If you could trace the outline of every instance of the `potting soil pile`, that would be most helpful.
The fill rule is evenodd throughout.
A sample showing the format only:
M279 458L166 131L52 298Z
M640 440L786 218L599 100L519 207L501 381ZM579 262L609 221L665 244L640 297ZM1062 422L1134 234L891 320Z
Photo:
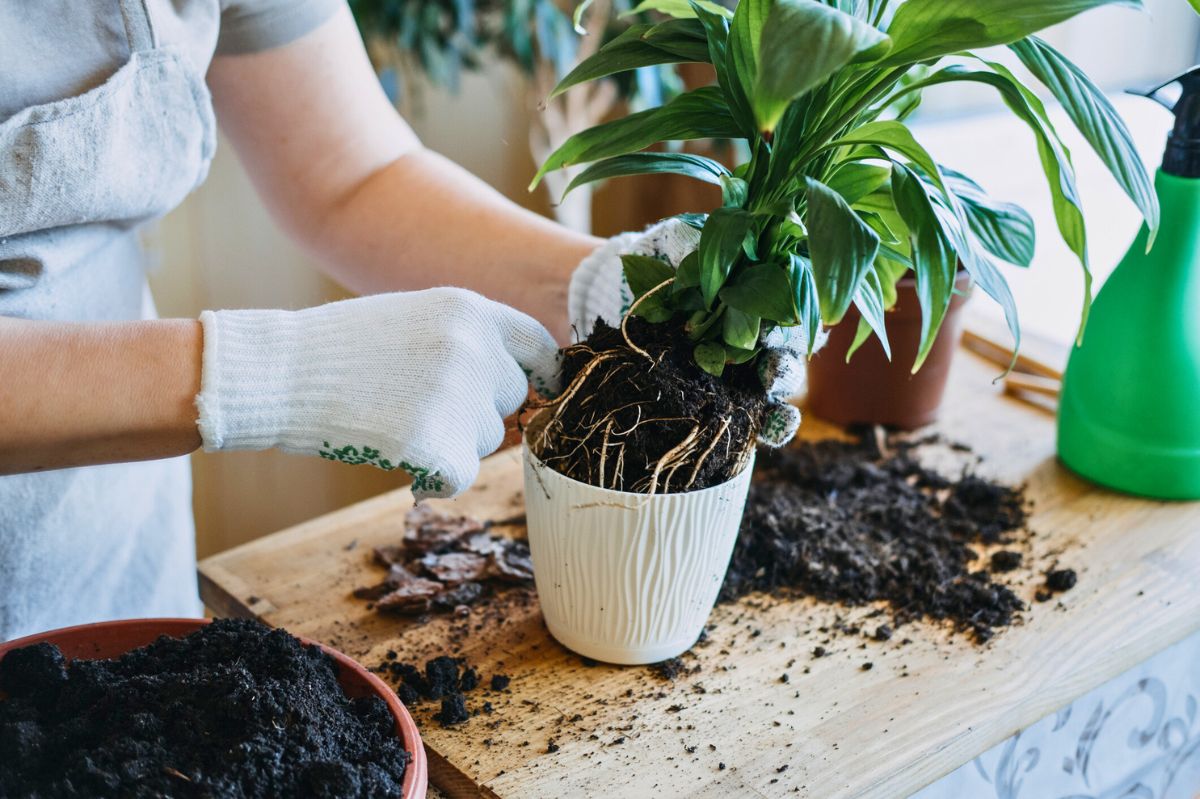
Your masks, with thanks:
M897 624L923 617L949 620L982 641L1013 621L1024 602L995 575L1020 563L1020 553L1003 550L988 567L972 566L980 554L972 546L1009 543L1026 522L1026 503L1021 490L990 481L969 472L951 478L920 464L916 451L934 441L908 442L867 430L859 442L816 441L772 453L761 451L739 537L722 590L722 599L733 599L755 591L807 596L854 605L886 600Z
M348 700L337 682L337 664L317 647L306 647L288 633L245 620L218 620L183 639L166 638L114 660L77 660L66 666L59 649L47 643L13 651L0 662L0 690L9 694L0 704L0 797L281 797L400 797L403 777L410 757L397 737L387 706L377 696Z

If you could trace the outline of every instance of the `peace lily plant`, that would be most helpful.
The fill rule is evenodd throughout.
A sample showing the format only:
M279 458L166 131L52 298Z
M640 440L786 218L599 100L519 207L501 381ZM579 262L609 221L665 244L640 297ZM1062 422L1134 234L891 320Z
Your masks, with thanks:
M1152 239L1160 218L1154 192L1127 130L1110 103L1081 70L1034 33L1097 6L1115 4L1140 8L1138 0L742 0L733 12L708 0L646 0L640 7L671 17L662 23L634 25L583 62L556 86L553 97L583 83L649 65L689 62L712 64L717 82L682 94L663 105L590 128L570 138L543 163L533 185L553 170L587 163L567 190L595 181L634 174L677 173L722 186L723 204L706 216L685 217L702 231L698 249L674 269L656 258L624 257L626 280L639 299L635 313L654 323L683 318L698 364L712 375L761 356L764 336L777 327L800 326L811 344L820 325L837 325L852 304L861 313L855 348L873 332L891 357L883 315L894 302L896 281L912 272L923 317L915 372L927 356L949 305L959 266L1002 307L1014 339L1019 343L1018 310L996 260L1027 267L1034 252L1034 226L1019 206L994 200L965 175L935 162L905 124L928 88L967 81L991 87L1032 132L1051 195L1058 231L1084 268L1081 336L1091 297L1086 234L1071 158L1037 95L1006 67L971 50L1005 44L1056 99L1145 218ZM661 143L710 138L742 141L748 157L731 170L711 158L680 152L645 150Z

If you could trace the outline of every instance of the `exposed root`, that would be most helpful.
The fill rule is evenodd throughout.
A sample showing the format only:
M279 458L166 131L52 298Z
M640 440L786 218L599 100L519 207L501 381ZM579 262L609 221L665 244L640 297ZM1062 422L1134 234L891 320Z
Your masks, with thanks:
M652 362L655 360L643 349L634 343L630 337L627 330L628 321L632 317L637 307L650 296L667 286L673 284L675 278L671 277L646 292L635 301L630 307L621 321L620 327L621 333L628 347Z
M718 379L702 371L692 359L692 344L681 327L652 324L638 317L626 317L618 329L601 323L586 342L564 349L563 379L566 387L559 397L541 405L542 413L528 435L532 451L547 465L568 477L607 489L655 494L694 490L725 482L740 471L753 447L766 397L751 367L726 369L726 376Z

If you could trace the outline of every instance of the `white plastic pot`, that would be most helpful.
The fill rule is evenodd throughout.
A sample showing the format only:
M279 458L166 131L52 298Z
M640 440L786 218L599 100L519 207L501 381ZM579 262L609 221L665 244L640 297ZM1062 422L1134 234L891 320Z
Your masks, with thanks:
M753 456L739 475L724 484L685 493L650 495L598 488L566 477L541 462L525 443L524 450L525 499L529 540L537 590L546 625L553 636L567 648L596 660L619 664L652 664L681 654L696 642L716 601L736 541L753 467Z

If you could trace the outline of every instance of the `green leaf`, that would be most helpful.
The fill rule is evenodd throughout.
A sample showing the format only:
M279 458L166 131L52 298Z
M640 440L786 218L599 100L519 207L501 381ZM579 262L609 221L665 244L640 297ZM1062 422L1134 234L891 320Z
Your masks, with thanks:
M709 59L709 50L704 26L696 19L673 19L653 25L642 37L645 42L661 50L677 55L686 62L695 63L706 63Z
M849 363L852 357L871 335L873 329L864 316L860 316L857 324L855 336L847 351L845 358L846 363Z
M1112 4L1141 9L1141 0L907 0L898 9L887 31L893 42L893 48L883 63L895 65L919 62L960 51L1010 43L1096 7Z
M721 5L710 0L643 0L637 6L621 14L621 18L635 16L652 10L676 18L695 18L697 15L692 2L710 13L727 18L732 17L733 13Z
M675 276L676 272L669 264L658 258L640 255L622 255L621 259L625 278L634 297L636 299Z
M1147 249L1152 245L1159 225L1160 210L1152 182L1143 165L1127 127L1103 92L1095 86L1079 68L1042 40L1033 36L1009 45L1027 69L1052 92L1062 105L1064 110L1109 170L1120 187L1139 209L1148 226Z
M902 123L892 120L884 120L864 124L825 146L829 148L834 147L865 144L876 145L900 154L919 166L923 172L932 176L936 181L940 181L940 173L934 159L914 137L909 129Z
M690 36L685 29L677 27L663 29L667 25L678 25L679 20L658 25L642 24L632 25L579 64L556 85L550 95L550 100L576 85L617 73L654 65L708 60L708 50L702 27L693 21L685 21L691 24Z
M597 181L619 177L636 175L670 173L683 175L714 184L722 184L722 178L729 174L728 168L718 162L702 156L685 153L636 152L617 156L593 163L575 177L564 192L564 196L580 186Z
M739 0L731 20L727 48L728 70L731 77L739 80L743 91L749 96L749 88L755 84L759 61L760 43L763 29L772 6L772 0Z
M757 316L746 313L733 307L728 307L722 319L722 337L726 344L744 350L752 350L757 347L760 329L761 319Z
M942 166L944 179L948 187L960 200L971 231L986 250L1004 261L1022 266L1029 266L1034 255L1036 231L1032 218L1023 208L1015 204L993 199L976 183L960 173Z
M827 185L843 197L847 203L852 204L885 184L889 179L890 171L888 167L852 162L842 163L827 182Z
M788 276L793 290L793 301L798 312L798 324L804 331L808 345L808 354L811 358L821 324L818 294L810 263L801 256L791 252L789 257Z
M713 64L719 86L726 100L732 117L736 121L744 136L750 137L756 134L756 127L743 86L737 74L731 72L731 59L728 53L728 45L730 30L730 22L724 16L710 12L700 5L693 5L693 9L705 30L709 48L709 61Z
M719 179L722 189L722 203L724 207L744 208L749 187L746 181L740 178L722 175Z
M888 38L873 27L835 8L810 0L774 0L770 7L758 44L757 68L751 98L759 129L772 132L790 102L824 81L861 53L887 46Z
M675 271L675 282L672 286L674 292L679 293L689 288L695 288L700 286L699 258L698 251L693 251L684 257Z
M745 349L726 345L725 348L727 363L736 364L741 364L750 360L760 352L758 348Z
M705 371L719 378L723 372L726 361L726 352L724 346L716 342L706 341L696 345L693 352L694 357L698 365Z
M571 136L542 165L529 187L532 192L546 173L565 166L596 161L613 156L639 151L659 142L708 138L735 138L739 132L717 87L709 86L681 94L664 105L593 127Z
M1056 134L1039 99L1002 65L992 62L984 62L992 71L978 70L956 65L940 70L927 78L912 84L918 87L963 80L983 83L997 89L1005 103L1034 133L1039 156L1051 194L1053 208L1060 235L1079 259L1084 275L1084 296L1079 335L1081 339L1091 303L1091 275L1086 246L1086 232L1082 210L1069 153Z
M866 323L869 329L875 332L889 361L891 360L890 344L886 333L884 282L888 276L881 274L881 266L876 259L855 293L853 302L861 317L861 321ZM847 362L850 355L857 347L853 345L847 355ZM861 332L861 323L858 328Z
M864 223L839 194L818 181L809 178L807 182L809 249L823 320L831 326L841 320L854 298L865 275L870 271L879 247L879 237L868 225Z
M731 308L781 324L791 324L797 321L798 315L788 271L774 264L764 263L739 270L720 292L720 299Z
M944 230L923 182L915 172L898 162L892 171L892 187L897 209L908 227L919 302L922 310L922 318L919 349L912 371L916 372L925 360L935 339L949 305L957 266L957 257L949 237Z
M702 231L698 249L699 256L700 285L706 302L710 305L717 296L730 272L754 218L744 210L729 208L719 208L710 215Z

